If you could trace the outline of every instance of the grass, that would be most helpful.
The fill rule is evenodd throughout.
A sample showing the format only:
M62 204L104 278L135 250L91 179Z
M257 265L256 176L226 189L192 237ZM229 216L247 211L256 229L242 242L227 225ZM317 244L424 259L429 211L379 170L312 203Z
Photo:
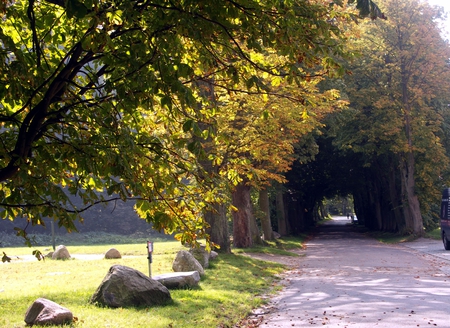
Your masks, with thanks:
M384 243L391 244L413 241L413 240L417 239L417 237L413 235L400 235L396 233L384 232L368 232L369 235L374 238ZM426 238L428 238L436 240L441 240L441 230L442 229L438 228L431 231L426 232L424 236Z
M70 327L76 328L121 327L230 327L246 316L252 309L261 305L264 301L263 294L278 288L276 275L286 269L281 265L271 262L264 262L237 254L222 254L212 262L198 288L190 289L171 290L173 301L170 305L148 308L125 308L113 309L96 307L88 302L90 298L103 279L111 265L118 264L129 266L148 275L148 267L146 243L114 245L125 256L117 260L77 260L55 261L51 260L39 261L20 261L15 258L32 252L27 247L1 249L14 259L11 263L1 263L0 296L0 327L25 328L24 316L28 307L39 297L45 297L71 310L76 318ZM172 271L171 265L176 253L183 248L178 242L157 242L154 246L152 269L153 275ZM103 253L113 245L67 246L71 254L90 254ZM276 247L266 246L267 253L271 247L275 252L299 245L295 240L284 240L276 243ZM42 245L43 249L51 247Z
M390 244L394 244L404 242L412 241L417 238L416 237L411 235L398 235L400 234L390 232L372 231L373 232L368 232L368 235L374 238L383 243Z
M296 237L284 237L281 239L277 239L273 241L264 241L264 245L255 245L254 247L242 249L243 248L236 248L233 250L236 254L251 253L258 253L279 255L298 256L298 254L288 250L303 248L305 242L307 238L307 235L301 235Z
M441 230L440 228L436 228L436 229L426 232L426 237L429 238L437 240L441 240L442 238L441 234Z
M165 235L155 232L151 234L140 232L130 235L120 235L103 232L88 232L84 233L70 233L56 234L55 239L56 245L63 244L67 246L84 245L88 244L91 245L103 245L112 244L116 245L121 244L128 244L145 243L147 239L155 241L172 241L173 237L169 235ZM25 240L14 235L0 232L0 247L16 247L25 245ZM33 245L37 246L48 245L52 243L52 236L48 234L30 234L28 235Z

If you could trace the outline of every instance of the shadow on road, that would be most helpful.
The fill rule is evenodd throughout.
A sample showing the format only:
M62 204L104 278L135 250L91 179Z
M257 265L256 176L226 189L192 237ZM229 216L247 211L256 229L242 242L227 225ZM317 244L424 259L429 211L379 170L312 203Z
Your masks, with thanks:
M344 217L334 217L333 220L329 220L318 226L312 231L313 237L319 237L325 239L346 239L363 238L367 238L364 234L367 230L365 227L361 226L356 222L352 223L351 220Z
M364 328L373 327L400 328L429 326L450 327L448 320L448 298L450 294L449 276L441 270L441 262L432 260L416 250L400 245L387 245L365 235L358 227L353 225L344 217L327 223L317 228L313 238L306 244L306 256L300 261L298 266L285 275L290 284L273 301L273 312L264 318L262 327L309 327L313 325L329 327L357 327Z

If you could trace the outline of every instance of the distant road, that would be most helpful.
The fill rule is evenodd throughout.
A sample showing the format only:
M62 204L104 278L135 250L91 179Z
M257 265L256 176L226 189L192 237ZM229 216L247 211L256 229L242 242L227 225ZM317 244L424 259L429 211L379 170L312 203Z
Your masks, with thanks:
M306 255L298 262L298 266L286 274L287 287L281 293L274 297L268 308L271 312L265 315L259 327L352 327L365 328L382 327L389 328L424 327L450 327L450 252L446 253L439 241L420 240L416 242L396 245L382 244L354 230L346 217L339 217L323 225L312 240L307 243Z

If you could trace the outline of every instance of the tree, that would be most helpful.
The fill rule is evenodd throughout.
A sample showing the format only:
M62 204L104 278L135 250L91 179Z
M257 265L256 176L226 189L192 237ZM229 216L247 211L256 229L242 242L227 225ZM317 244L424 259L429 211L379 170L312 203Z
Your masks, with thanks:
M203 233L205 225L201 213L206 204L199 199L198 194L213 200L214 187L200 175L193 174L197 169L198 141L192 141L192 134L203 134L194 123L211 114L211 107L199 110L198 102L209 102L200 96L196 82L214 75L217 87L231 90L241 81L254 91L258 90L255 80L263 74L290 77L290 82L301 81L307 77L297 64L311 65L321 62L326 70L339 69L339 64L333 59L343 54L340 44L342 34L333 22L352 18L322 2L224 1L205 4L195 1L169 2L48 0L44 1L15 2L1 1L0 6L2 24L0 32L0 125L0 169L2 218L26 217L30 224L43 224L43 217L51 217L70 230L74 230L73 220L82 220L82 212L94 203L137 198L137 212L160 229L170 231L181 230L180 238L190 242ZM252 59L251 52L263 55L267 46L285 59L276 66ZM69 195L79 195L83 204L70 203Z
M220 105L215 116L218 128L212 146L206 147L211 151L210 155L219 167L219 174L228 178L232 185L231 190L235 211L233 211L234 225L239 228L234 229L233 240L242 247L248 247L259 240L260 236L258 232L252 237L255 217L250 198L251 188L257 188L263 197L266 190L274 180L280 183L285 182L284 173L289 170L292 163L295 158L294 148L301 138L320 124L321 119L329 112L342 107L345 103L337 99L338 93L334 90L320 91L317 86L327 73L319 66L309 69L310 78L292 87L284 79L275 78L270 80L267 76L263 83L270 83L272 87L269 92L261 94L250 94L246 92L217 94ZM260 216L265 240L272 239L270 216ZM262 209L257 213L267 213L268 209ZM272 56L267 58L273 62L277 60Z
M347 78L347 91L351 101L351 106L358 110L351 128L348 124L340 137L341 145L364 153L368 165L372 165L375 178L372 190L379 190L371 197L379 200L374 203L380 205L383 198L388 198L392 208L396 208L396 224L383 223L387 216L383 216L380 209L375 209L379 229L398 229L399 231L419 235L423 234L423 225L422 212L427 212L430 206L425 202L420 203L420 197L424 200L438 197L441 186L439 179L448 164L448 160L440 138L443 118L440 113L439 102L443 99L448 99L450 47L441 39L435 20L442 13L429 5L414 0L408 1L389 0L384 3L389 20L365 24L365 29L358 44L363 54L360 60L355 62L352 76ZM390 191L389 196L383 194L382 189Z

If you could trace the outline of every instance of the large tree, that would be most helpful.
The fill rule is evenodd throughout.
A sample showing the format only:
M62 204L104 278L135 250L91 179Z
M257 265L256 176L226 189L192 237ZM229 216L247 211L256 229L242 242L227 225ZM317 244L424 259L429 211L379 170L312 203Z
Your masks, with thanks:
M280 183L285 182L284 173L288 171L295 157L294 148L301 138L318 126L325 114L343 106L343 102L337 100L338 93L335 89L322 92L316 87L326 73L318 69L311 78L294 87L290 87L284 83L273 90L271 95L235 95L232 102L220 110L223 112L218 114L220 138L216 146L217 151L222 155L216 158L223 158L220 173L230 178L232 184L237 186L232 188L233 200L250 199L250 187L258 189L261 197L267 197L267 189L272 182L276 181ZM243 203L239 201L232 204L237 208L233 213L235 227L233 237L235 244L251 246L244 241L254 242L259 239L249 237L252 232L250 223L254 220L252 205L250 201ZM257 213L267 213L260 216L265 240L270 240L272 235L270 221L267 208ZM243 220L250 222L243 224Z

